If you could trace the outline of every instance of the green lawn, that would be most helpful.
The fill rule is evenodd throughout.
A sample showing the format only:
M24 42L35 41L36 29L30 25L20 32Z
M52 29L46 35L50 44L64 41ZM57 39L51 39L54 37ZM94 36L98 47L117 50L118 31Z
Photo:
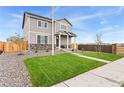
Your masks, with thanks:
M122 57L123 56L116 55L109 53L103 53L102 51L102 53L98 55L96 52L84 51L86 52L81 52L81 54L88 56L102 59L112 61L114 61Z
M33 86L38 86L36 87L45 86L43 87L47 86L51 86L52 85L68 79L85 72L98 67L104 65L105 63L92 60L83 58L67 53L63 54L59 54L54 56L35 57L24 60L24 62L30 75Z
M122 87L124 87L124 83L123 82Z

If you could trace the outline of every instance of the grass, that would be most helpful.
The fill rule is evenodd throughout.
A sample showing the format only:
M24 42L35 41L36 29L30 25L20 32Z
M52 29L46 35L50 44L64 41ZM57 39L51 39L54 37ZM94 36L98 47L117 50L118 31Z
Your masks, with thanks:
M61 82L68 79L85 72L98 67L104 65L105 63L92 60L79 57L68 53L63 53L65 54L60 54L53 56L36 57L31 58L24 60L24 62L30 75L33 86L39 87L43 86L42 87L50 86L57 83Z
M103 53L102 51L102 53L98 55L97 52L93 52L87 51L85 52L81 52L82 55L84 55L88 56L102 59L112 61L114 61L121 58L122 56L117 55L109 53Z
M124 87L124 83L123 83L121 87Z

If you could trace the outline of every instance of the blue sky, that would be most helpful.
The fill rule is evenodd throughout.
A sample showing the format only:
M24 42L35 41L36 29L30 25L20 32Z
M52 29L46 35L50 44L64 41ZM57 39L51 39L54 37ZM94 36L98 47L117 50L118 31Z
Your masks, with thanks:
M102 32L102 41L105 43L124 43L124 7L105 7L97 7L93 6L87 7L81 6L83 7L74 7L70 6L68 7L55 7L55 17L56 19L63 18L63 17L68 19L73 25L73 27L72 31L78 35L76 42L79 43L94 43L95 41L95 35L100 32ZM26 11L51 18L51 7L47 7L43 6L39 7L40 6L35 7L35 6L26 7L22 6L8 7L2 7L1 5L0 10L0 42L1 40L4 41L8 37L15 35L15 33L17 33L22 35L23 30L21 29L22 25L23 13Z

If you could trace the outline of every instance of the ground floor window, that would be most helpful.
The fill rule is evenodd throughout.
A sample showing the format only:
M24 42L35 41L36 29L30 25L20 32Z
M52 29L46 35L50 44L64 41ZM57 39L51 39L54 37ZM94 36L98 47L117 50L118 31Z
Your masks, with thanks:
M37 35L37 43L40 44L47 44L48 42L48 36Z

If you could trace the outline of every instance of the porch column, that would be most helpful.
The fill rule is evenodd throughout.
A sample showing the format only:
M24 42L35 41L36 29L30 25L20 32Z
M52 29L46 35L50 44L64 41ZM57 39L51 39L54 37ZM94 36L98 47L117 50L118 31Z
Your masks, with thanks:
M74 44L76 44L76 37L74 37Z
M56 36L53 37L55 38L54 40L55 48L56 46Z
M59 49L61 49L61 34L59 34Z
M30 33L30 15L28 19L28 25L29 23L28 27L28 31L29 29L28 34L28 50L30 53L31 49L31 47L30 43L31 45Z
M74 37L74 49L77 49L76 42L76 37Z
M69 35L67 35L67 50L69 47Z

